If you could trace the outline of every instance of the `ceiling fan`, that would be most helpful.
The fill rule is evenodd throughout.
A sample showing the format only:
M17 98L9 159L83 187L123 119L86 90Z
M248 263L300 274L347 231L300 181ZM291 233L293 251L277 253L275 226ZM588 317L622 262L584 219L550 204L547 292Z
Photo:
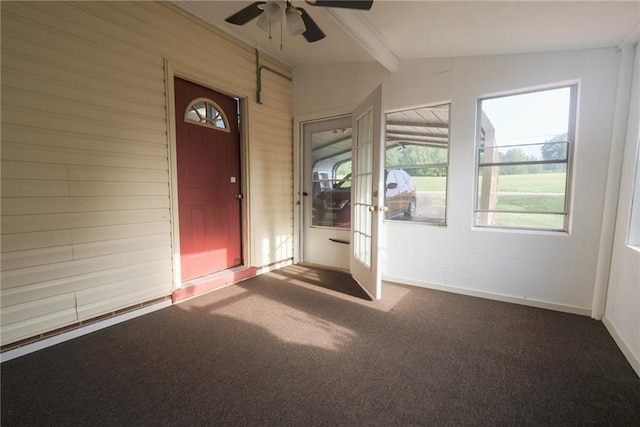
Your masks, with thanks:
M277 23L286 20L287 27L290 35L295 36L301 34L309 42L314 42L322 39L326 36L310 16L304 9L293 6L291 0L269 0L255 2L225 19L226 22L237 25L243 25L258 17L257 25L264 31L270 33L272 23ZM363 10L370 10L374 0L305 0L307 4L314 6L329 7Z

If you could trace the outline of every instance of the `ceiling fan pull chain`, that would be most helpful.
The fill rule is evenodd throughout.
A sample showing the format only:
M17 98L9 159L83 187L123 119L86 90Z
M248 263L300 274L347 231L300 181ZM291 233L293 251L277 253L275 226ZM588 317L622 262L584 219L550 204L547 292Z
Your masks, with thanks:
M283 28L282 19L280 22L280 37L281 39L280 48L281 52L283 49Z

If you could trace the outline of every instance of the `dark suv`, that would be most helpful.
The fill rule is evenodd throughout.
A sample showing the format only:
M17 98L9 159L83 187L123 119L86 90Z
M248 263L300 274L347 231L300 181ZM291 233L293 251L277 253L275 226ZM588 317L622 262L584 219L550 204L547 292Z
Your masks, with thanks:
M332 189L322 192L314 199L313 208L313 224L316 225L349 228L351 211L350 199L351 195L351 174L348 174L345 178L334 185ZM393 219L399 217L410 219L416 215L416 190L410 176L403 169L390 169L385 171L386 190L385 195L385 204L388 208L385 219Z

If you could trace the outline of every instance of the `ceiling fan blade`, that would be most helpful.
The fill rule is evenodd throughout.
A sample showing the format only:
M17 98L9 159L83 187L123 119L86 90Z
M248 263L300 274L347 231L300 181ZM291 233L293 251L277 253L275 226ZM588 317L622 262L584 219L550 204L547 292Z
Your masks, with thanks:
M306 28L305 32L301 35L309 42L313 42L318 41L326 37L325 35L315 22L305 10L301 8L296 8L300 13Z
M370 10L373 4L373 0L304 0L309 4L315 6L325 7L342 8L364 10Z
M259 6L266 4L265 2L255 2L250 5L246 7L234 14L225 19L226 22L237 25L243 25L260 15L263 11Z

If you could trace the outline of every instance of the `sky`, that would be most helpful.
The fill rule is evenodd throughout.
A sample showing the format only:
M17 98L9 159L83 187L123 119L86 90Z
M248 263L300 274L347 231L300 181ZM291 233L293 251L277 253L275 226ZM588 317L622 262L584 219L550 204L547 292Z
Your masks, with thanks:
M482 105L483 111L495 127L497 144L501 146L544 142L557 135L567 132L569 121L570 87L557 89L483 100Z

